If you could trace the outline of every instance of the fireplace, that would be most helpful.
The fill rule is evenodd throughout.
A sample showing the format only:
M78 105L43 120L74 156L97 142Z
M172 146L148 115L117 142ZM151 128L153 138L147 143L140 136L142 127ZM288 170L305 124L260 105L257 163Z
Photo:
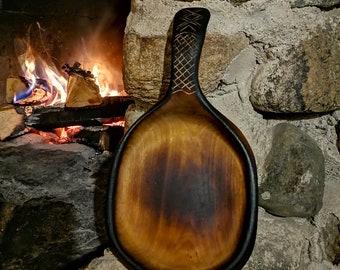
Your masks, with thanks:
M199 6L208 8L211 14L200 62L199 77L202 90L213 106L240 128L248 140L255 154L259 181L259 208L257 237L253 253L244 269L284 269L335 268L339 266L340 211L339 190L340 157L339 152L340 109L339 88L340 83L339 56L340 10L338 1L252 1L175 1L133 0L130 7L123 7L124 24L110 36L120 35L123 46L117 47L119 57L110 55L123 71L124 89L135 104L124 110L125 130L162 97L169 84L171 50L169 44L173 15L181 8ZM0 143L0 184L0 214L5 217L0 222L1 248L14 242L6 255L0 254L0 262L20 265L45 265L49 262L57 266L71 264L74 269L89 262L86 269L125 269L109 249L103 218L104 214L106 181L113 155L111 151L101 151L76 143L60 145L42 143L42 135L30 134L11 137ZM100 5L88 1L78 4L62 1L60 6L43 1L31 0L23 4L18 1L2 1L1 22L0 27L4 37L1 41L0 98L1 104L6 104L6 77L20 75L13 45L14 38L26 38L30 25L33 47L43 58L61 69L64 64L72 65L77 61L88 71L86 55L80 55L85 47L81 35L101 40L101 35L93 37L92 33L108 33L112 28L101 28L103 22L113 25L115 21L103 16L121 1L107 1ZM53 222L63 229L54 232L48 229ZM33 256L30 252L32 243L38 243ZM93 42L95 49L105 51L98 42ZM31 177L34 166L40 169L34 174L40 177ZM66 261L62 249L70 255ZM34 220L39 225L31 229ZM115 41L109 36L109 43ZM44 219L37 213L43 213ZM62 214L66 222L60 219Z
M1 80L0 104L14 104L16 110L20 109L24 110L24 118L27 118L23 124L36 130L50 131L56 128L64 128L55 132L63 132L64 140L66 134L65 127L77 125L84 126L99 125L92 119L101 119L105 126L112 125L121 126L126 108L133 101L128 98L124 88L122 70L123 34L127 15L129 11L130 2L114 1L103 1L95 6L91 1L71 5L65 2L61 2L56 5L50 2L32 1L24 4L19 1L2 1L3 30L9 34L2 40L4 51L2 58L4 63ZM8 131L1 135L2 139L20 132L18 126L13 122L12 132L9 127L11 120L7 124ZM69 135L80 128L68 128Z
M1 41L0 102L1 141L0 174L0 203L1 229L0 268L29 269L76 269L84 265L91 259L102 254L108 240L105 231L105 191L112 154L124 131L126 108L134 102L126 93L123 81L123 38L126 19L130 9L130 1L82 1L78 3L32 0L34 1L0 1L0 27L3 32ZM25 190L20 191L15 183L21 185ZM74 92L73 98L69 91Z
M4 63L8 62L4 67L1 82L5 82L6 75L22 75L22 71L19 65L18 60L29 46L33 49L37 64L42 68L42 61L52 68L61 73L63 64L72 64L77 61L81 63L83 68L92 70L96 66L99 72L105 73L106 83L110 87L120 91L124 90L122 79L122 41L126 18L129 10L129 4L121 1L105 1L95 4L90 1L76 4L72 4L63 1L56 4L49 1L29 1L24 4L19 1L2 1L2 12L3 16L2 29L7 35L2 40L3 51L2 55ZM2 93L2 103L4 93Z

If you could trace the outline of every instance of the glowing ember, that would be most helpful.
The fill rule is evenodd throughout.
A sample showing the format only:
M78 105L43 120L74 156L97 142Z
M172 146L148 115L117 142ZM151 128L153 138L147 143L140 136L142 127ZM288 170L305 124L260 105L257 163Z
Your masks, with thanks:
M103 126L112 126L110 127L118 126L125 127L125 122L126 122L124 118L120 118L116 119L118 118L111 119L113 118L110 118L106 119L102 119L101 122Z
M61 128L56 128L53 130L55 134L59 137L59 143L65 143L69 142L72 137L76 134L80 132L83 128L83 127L78 125L76 126L72 126Z

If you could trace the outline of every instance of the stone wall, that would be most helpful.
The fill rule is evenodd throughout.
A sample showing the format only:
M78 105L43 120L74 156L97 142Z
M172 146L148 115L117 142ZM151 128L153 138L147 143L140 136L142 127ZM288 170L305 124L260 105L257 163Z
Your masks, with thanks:
M136 100L136 106L128 109L127 116L128 124L132 123L152 105L160 99L166 90L169 82L170 55L169 38L173 16L181 7L200 6L210 9L211 17L201 58L199 78L201 86L209 101L223 114L238 126L247 138L256 156L259 178L259 220L256 244L251 257L244 269L338 269L340 261L340 163L339 147L340 95L340 1L300 0L262 0L234 1L206 0L202 1L134 0L125 30L124 45L124 80L126 91ZM108 250L104 256L91 262L86 269L124 269Z

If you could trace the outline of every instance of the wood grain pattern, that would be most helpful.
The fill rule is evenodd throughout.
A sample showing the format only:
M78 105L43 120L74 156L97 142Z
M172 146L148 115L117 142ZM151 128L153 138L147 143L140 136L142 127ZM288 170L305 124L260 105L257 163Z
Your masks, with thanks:
M198 101L195 96L177 92L169 101L143 121L136 129L129 139L128 145L123 153L117 182L115 215L118 238L128 253L148 269L211 269L228 260L235 250L242 230L246 204L245 171L242 155L231 137L222 126Z
M172 69L170 85L165 97L139 119L128 131L117 150L113 165L108 194L108 228L115 253L132 269L223 269L232 270L241 269L250 256L255 241L257 214L257 188L256 167L250 147L238 128L218 112L203 95L198 82L198 73L199 59L210 14L207 9L199 8L181 9L174 17L172 44Z

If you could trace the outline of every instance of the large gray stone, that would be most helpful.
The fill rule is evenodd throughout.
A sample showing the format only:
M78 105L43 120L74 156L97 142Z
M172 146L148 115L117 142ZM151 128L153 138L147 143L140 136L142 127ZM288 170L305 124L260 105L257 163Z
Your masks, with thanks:
M283 123L275 126L273 130L273 139L271 149L266 159L264 168L265 172L264 179L259 188L259 204L269 212L275 215L282 216L310 217L316 215L322 206L325 172L324 157L322 152L314 140L295 126L287 123Z
M261 111L281 113L322 112L329 112L340 108L340 67L339 63L340 53L340 48L338 45L340 37L340 20L338 19L340 12L336 12L331 17L326 25L315 30L312 37L303 41L297 46L291 46L284 55L269 59L260 66L253 80L250 100L255 108Z
M50 145L37 142L34 134L29 134L22 137L26 137L26 144L20 144L20 140L16 140L16 144L1 142L0 147L0 216L0 269L64 269L71 266L75 269L88 259L98 255L98 251L102 251L108 240L105 228L106 187L109 174L109 166L110 156L103 154L97 154L93 149L83 145L74 144L64 145Z
M0 264L3 269L37 269L59 269L75 260L77 252L74 244L73 235L76 230L75 210L74 205L49 198L40 198L25 202L22 206L16 206L11 215L10 221L6 224L0 246Z

